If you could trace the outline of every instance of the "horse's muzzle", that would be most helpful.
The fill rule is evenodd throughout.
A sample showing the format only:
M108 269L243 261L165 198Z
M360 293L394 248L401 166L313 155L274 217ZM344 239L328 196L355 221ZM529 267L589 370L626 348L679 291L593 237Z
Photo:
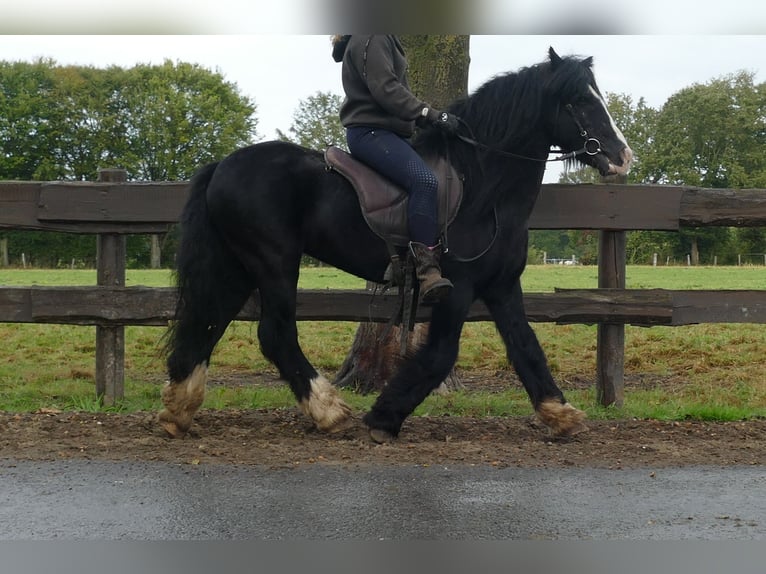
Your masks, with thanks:
M609 174L616 175L627 175L631 167L634 155L632 149L626 146L621 150L619 155L621 161L621 165L616 165L610 161L609 164Z

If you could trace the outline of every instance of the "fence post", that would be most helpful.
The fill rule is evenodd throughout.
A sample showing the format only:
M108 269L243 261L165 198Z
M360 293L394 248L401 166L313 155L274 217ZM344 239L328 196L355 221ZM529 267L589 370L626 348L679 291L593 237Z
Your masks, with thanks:
M102 398L104 405L113 406L116 401L124 398L124 361L125 353L124 326L100 326L96 326L96 395ZM125 286L126 272L126 241L124 235L109 233L97 235L97 286ZM100 169L97 181L118 183L127 181L127 171L118 169Z
M597 402L604 406L622 406L624 399L624 360L625 324L599 323L597 335ZM598 288L626 288L626 231L599 231L598 271ZM624 175L602 179L606 182L623 184L628 181Z

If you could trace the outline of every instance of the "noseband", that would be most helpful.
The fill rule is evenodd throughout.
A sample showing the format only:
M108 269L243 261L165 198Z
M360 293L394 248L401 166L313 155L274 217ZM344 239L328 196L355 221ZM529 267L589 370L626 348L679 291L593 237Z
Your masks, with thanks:
M579 131L581 137L585 140L583 147L579 150L570 152L550 161L561 161L572 158L584 153L590 156L596 155L602 151L600 142L597 138L589 137L587 132L577 118L572 104L566 104L565 108L570 114Z
M471 145L503 156L544 163L550 162L563 161L574 158L579 155L584 154L591 156L595 156L602 151L600 142L597 138L589 137L588 133L577 118L572 104L566 104L564 107L570 114L584 141L583 147L578 150L572 151L551 159L545 158L536 158L522 155L510 152L489 146L478 141L473 137L459 135L455 136L462 141ZM469 133L473 136L473 133L469 125L461 119L458 120L468 129Z

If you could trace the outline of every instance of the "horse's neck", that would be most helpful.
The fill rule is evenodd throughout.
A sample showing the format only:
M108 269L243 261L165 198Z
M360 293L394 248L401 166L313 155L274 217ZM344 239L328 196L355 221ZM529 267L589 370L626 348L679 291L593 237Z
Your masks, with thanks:
M510 158L489 151L485 152L484 168L478 170L482 179L481 185L489 192L482 200L493 205L491 207L503 211L510 211L522 217L529 215L536 201L545 171L545 163L550 145L539 136L527 139L527 145L512 150L508 149L504 151L520 155L532 159Z
M528 217L531 213L539 193L544 173L544 164L535 163L509 169L507 183L497 192L497 207L501 210L509 210L523 217ZM517 166L519 162L525 160L517 160Z

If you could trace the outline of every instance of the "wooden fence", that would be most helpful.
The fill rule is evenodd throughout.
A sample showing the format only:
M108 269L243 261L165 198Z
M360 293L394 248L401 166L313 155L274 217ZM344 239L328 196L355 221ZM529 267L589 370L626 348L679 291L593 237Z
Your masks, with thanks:
M677 230L684 226L766 226L766 190L705 189L690 187L611 184L544 185L529 224L534 229L599 229L598 289L525 294L526 313L531 321L598 324L597 379L598 399L601 404L623 404L624 325L683 325L699 323L766 323L766 290L735 291L725 290L666 291L625 289L625 230ZM98 234L97 286L67 287L0 287L0 322L96 325L96 391L108 405L124 396L124 325L166 326L174 309L172 288L125 287L125 234L164 233L177 221L187 194L186 183L127 183L124 170L101 170L98 182L0 182L0 228L59 231ZM394 295L373 296L367 291L301 291L298 296L298 320L323 321L389 321L396 304ZM259 301L256 293L241 310L238 320L259 320ZM491 320L485 308L478 302L471 310L468 321ZM417 319L424 322L429 317L424 309Z

